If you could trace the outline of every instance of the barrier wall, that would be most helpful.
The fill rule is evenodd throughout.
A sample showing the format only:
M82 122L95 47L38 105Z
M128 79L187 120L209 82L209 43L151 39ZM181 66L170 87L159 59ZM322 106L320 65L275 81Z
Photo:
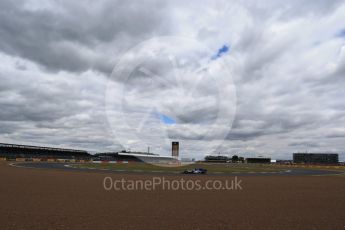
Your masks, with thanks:
M57 159L57 162L62 163L69 162L67 160L63 159Z
M100 164L118 164L116 163L121 164L127 164L131 162L128 161L91 161L91 163Z
M24 158L16 158L16 161L19 162L25 162L27 160Z

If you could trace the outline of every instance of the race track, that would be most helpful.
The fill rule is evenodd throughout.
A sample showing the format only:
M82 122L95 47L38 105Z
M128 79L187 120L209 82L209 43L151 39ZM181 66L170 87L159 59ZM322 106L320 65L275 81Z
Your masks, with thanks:
M124 170L108 169L86 168L78 168L74 167L73 168L74 164L68 163L53 163L41 162L37 163L27 162L20 163L16 162L17 163L10 163L11 166L18 167L30 168L43 169L50 169L72 171L97 172L116 173L122 173L145 174L156 174L173 175L180 174L177 172L155 171L128 170ZM260 176L279 175L290 176L313 175L336 175L345 174L344 172L338 171L315 169L290 168L275 172L250 172L252 171L244 172L229 172L215 173L209 172L208 175L215 175L220 176L229 175L248 176L246 175L255 176Z
M339 172L290 168L290 172L271 173L222 174L197 175L174 175L166 173L130 172L107 170L85 169L77 169L57 163L40 163L0 162L0 205L0 217L1 229L8 230L16 229L35 230L58 229L62 230L109 229L201 229L271 230L282 229L293 229L297 230L314 229L344 229L345 223L345 185L343 176L311 176L315 175L331 175ZM152 181L153 175L158 175L171 182L180 181L182 177L186 181L198 181L203 185L209 181L218 181L233 180L238 175L243 189L233 190L205 190L163 189L162 185L152 190L143 189L125 190L105 190L104 185L104 180L107 176L114 180L139 181Z

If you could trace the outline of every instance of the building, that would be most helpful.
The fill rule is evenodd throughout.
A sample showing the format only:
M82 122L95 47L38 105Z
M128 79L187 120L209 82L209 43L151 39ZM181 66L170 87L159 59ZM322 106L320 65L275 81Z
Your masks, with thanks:
M216 156L208 155L210 156L206 156L205 158L205 162L221 163L225 163L231 161L231 157L230 159L229 157L220 155Z
M172 142L172 157L178 158L179 156L179 142Z
M339 154L333 153L293 153L293 162L295 163L314 164L336 164L339 162L338 155Z
M271 158L258 157L254 158L255 157L251 158L246 158L245 162L248 163L271 163Z
M70 159L81 159L90 158L91 155L85 151L81 150L67 149L63 148L59 148L43 147L38 146L22 145L10 144L0 143L0 157L9 159L22 158L52 158L59 159L57 158Z

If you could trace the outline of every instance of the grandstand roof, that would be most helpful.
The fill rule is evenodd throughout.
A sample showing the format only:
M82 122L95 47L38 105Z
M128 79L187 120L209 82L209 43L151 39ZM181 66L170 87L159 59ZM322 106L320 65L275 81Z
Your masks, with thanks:
M83 153L87 153L86 151L82 150L69 149L65 148L61 148L43 147L38 146L24 145L11 144L5 143L0 143L0 149L1 147L10 148L18 148L27 149L44 150L53 151L68 152Z

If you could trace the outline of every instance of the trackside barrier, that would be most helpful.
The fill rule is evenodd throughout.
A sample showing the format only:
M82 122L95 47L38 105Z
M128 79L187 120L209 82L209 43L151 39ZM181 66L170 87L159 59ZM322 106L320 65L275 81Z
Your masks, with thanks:
M75 163L76 162L75 159L57 159L58 162L63 163Z
M47 162L56 162L56 160L54 159L47 159Z
M19 162L25 162L27 160L24 158L16 158L16 161Z
M101 161L101 163L106 164L115 164L119 162L115 161Z
M101 164L119 164L117 163L122 164L127 164L130 162L128 161L93 161L90 163Z
M83 160L79 159L81 160L75 160L75 162L82 163L91 163L94 161L88 160Z
M0 161L6 161L6 158L0 158Z
M40 162L42 160L39 158L33 158L32 161L35 162Z

